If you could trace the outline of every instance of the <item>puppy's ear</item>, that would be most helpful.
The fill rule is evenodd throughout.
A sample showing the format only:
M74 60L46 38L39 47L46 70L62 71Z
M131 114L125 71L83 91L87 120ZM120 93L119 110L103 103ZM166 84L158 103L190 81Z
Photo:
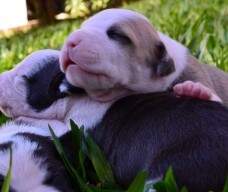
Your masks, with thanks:
M154 51L154 57L151 62L152 66L153 74L158 77L163 77L168 75L175 71L175 67L173 59L169 56L163 43L162 42L158 42L160 43L155 44Z

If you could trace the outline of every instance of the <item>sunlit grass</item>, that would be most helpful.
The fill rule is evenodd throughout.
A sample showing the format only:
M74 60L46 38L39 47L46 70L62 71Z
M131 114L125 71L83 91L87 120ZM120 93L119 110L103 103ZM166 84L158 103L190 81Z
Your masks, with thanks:
M20 33L12 37L8 38L4 38L0 39L0 72L10 69L23 59L26 56L36 50L49 48L56 49L60 49L65 39L68 34L79 26L80 22L75 20L65 21L51 26L39 28L35 28L25 33Z

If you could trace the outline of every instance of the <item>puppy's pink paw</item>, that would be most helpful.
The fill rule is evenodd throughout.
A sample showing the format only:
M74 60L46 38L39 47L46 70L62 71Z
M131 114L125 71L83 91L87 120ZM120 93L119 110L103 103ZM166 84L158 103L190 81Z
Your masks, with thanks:
M177 84L173 87L173 92L179 96L188 96L205 100L208 100L220 102L222 103L222 100L210 89L204 85L198 82L186 81L185 82Z

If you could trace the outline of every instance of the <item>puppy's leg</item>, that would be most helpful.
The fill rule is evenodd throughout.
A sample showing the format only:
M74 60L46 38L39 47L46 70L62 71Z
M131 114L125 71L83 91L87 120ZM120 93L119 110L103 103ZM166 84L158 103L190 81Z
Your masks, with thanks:
M204 85L198 82L186 81L185 82L177 84L173 87L173 92L179 96L188 96L205 100L209 100L219 102L223 103L222 102L222 100L210 89Z

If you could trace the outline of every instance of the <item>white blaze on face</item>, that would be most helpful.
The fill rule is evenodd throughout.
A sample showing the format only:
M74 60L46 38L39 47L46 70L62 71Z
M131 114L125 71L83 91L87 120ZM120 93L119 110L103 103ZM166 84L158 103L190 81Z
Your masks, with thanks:
M70 83L76 86L83 87L91 97L100 101L111 101L126 95L139 92L152 92L165 90L180 73L185 66L186 49L179 44L169 40L162 43L158 33L153 28L145 17L133 11L121 9L107 9L93 16L83 23L80 29L69 35L61 51L60 62L61 69L65 72L67 78ZM178 54L183 55L183 61L177 62L179 58L174 56L177 54L165 49L170 42L172 48L178 48ZM181 66L179 71L179 63Z

